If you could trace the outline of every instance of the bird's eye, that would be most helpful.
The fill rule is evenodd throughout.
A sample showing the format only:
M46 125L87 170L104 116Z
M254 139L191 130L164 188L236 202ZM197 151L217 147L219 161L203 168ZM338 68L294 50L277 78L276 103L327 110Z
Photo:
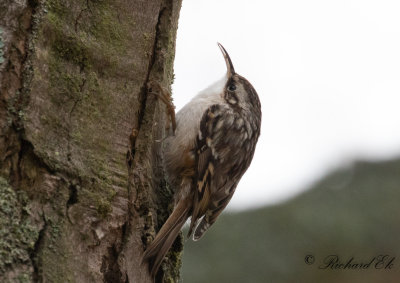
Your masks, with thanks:
M236 89L236 88L235 84L231 84L228 86L228 90L231 91L235 91Z

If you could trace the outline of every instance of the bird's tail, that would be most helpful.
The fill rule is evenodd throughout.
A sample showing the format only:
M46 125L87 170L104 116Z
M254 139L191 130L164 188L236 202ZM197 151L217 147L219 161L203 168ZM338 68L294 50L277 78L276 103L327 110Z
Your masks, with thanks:
M170 248L177 237L182 227L190 215L190 208L188 204L187 200L184 199L179 201L172 213L162 227L151 244L147 248L143 255L142 262L147 261L149 262L149 269L152 276L155 277L164 257Z

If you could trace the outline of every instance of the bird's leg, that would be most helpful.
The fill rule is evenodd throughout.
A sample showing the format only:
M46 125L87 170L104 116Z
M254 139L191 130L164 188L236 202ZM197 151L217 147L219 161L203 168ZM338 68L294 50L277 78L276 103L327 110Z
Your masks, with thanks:
M152 94L157 96L167 107L167 112L170 118L174 136L175 134L176 126L175 111L175 107L172 102L172 97L170 93L161 86L158 82L154 81L150 81L147 85L148 90L148 94Z

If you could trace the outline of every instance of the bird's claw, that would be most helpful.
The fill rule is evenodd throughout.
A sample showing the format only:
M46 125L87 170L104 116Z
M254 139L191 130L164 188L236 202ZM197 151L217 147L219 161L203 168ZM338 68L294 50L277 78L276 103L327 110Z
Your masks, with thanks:
M152 94L158 97L167 107L167 112L170 118L172 126L173 134L175 134L176 127L175 108L174 104L172 102L172 97L170 93L161 86L158 82L154 81L148 81L147 86L148 94Z

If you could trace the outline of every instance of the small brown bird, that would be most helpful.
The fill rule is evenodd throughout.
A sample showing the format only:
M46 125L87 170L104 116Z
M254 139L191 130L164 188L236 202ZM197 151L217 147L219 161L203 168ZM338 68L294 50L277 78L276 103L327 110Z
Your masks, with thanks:
M193 240L199 240L207 230L214 222L229 202L241 178L251 163L260 133L261 119L261 105L256 91L247 79L235 73L231 59L222 45L218 43L226 62L227 72L222 79L201 92L180 110L176 116L176 133L165 140L165 165L170 183L177 189L175 196L175 208L152 242L147 248L143 256L143 261L148 260L151 274L155 276L164 257L177 237L184 223L191 217L188 238L193 233Z

